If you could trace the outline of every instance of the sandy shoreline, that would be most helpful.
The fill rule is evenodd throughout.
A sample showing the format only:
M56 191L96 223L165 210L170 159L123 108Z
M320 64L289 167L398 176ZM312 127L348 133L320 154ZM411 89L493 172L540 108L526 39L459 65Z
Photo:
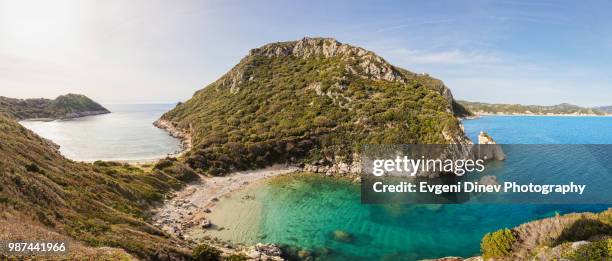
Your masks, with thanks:
M215 220L209 220L208 216L219 199L234 191L239 190L256 181L272 177L290 173L300 170L298 167L288 167L281 165L275 165L264 169L238 172L224 177L206 177L195 183L189 184L182 190L174 193L169 200L165 201L163 205L154 211L153 220L154 224L169 233L181 237L195 229L201 229L208 224L214 224Z

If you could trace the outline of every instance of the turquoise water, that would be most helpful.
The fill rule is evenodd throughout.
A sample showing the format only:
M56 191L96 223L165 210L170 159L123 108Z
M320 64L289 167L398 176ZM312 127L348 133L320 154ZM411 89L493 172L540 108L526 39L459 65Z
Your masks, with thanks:
M71 159L81 161L110 160L147 160L160 158L180 150L180 141L170 136L164 131L155 127L151 124L165 112L172 109L173 105L159 104L136 104L134 105L104 105L113 113L66 120L60 120L47 122L39 121L22 121L21 124L37 133L41 136L51 140L60 145L60 150L63 155Z
M609 207L605 205L397 205L360 205L359 186L351 182L326 178L313 175L302 176L272 180L262 185L252 187L250 191L259 203L257 215L261 215L257 229L258 238L244 239L237 230L233 237L239 241L262 241L286 245L295 252L306 251L321 260L413 260L451 256L469 257L479 254L479 243L484 234L501 228L512 227L531 220L553 216L556 212L563 213L585 211L599 211ZM466 121L465 126L470 137L474 138L480 130L487 131L501 143L527 143L531 144L570 143L612 143L612 118L562 117L483 117L482 119ZM349 238L339 239L333 236L340 231ZM228 204L250 204L244 202L228 201Z

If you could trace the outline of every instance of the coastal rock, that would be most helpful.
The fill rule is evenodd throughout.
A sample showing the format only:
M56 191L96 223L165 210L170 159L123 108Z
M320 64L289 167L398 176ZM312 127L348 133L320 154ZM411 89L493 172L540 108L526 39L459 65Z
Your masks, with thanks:
M158 119L152 124L156 127L164 130L167 131L170 136L177 138L181 140L181 144L184 151L188 151L192 146L192 144L191 131L184 130L177 127L170 121L162 119Z
M306 172L321 173L327 176L334 176L357 177L361 172L361 164L359 160L360 156L356 153L351 156L351 160L343 157L336 157L323 159L309 164L305 164L302 170Z
M279 260L277 261L285 260L281 256L283 251L277 246L273 244L265 244L259 243L253 246L246 250L246 255L249 260Z
M255 245L255 249L264 254L268 256L278 256L282 255L282 250L277 246L273 244L264 244L260 243Z
M499 183L497 181L497 177L495 176L489 175L485 175L480 179L478 183L484 185L499 185Z
M211 221L208 219L204 219L201 224L201 227L205 229L210 228L212 225Z
M502 149L501 145L498 145L492 137L483 131L481 131L478 137L478 146L476 146L474 155L479 158L486 160L505 160L506 156Z
M480 131L478 138L478 144L497 144L490 135L489 135L483 131Z

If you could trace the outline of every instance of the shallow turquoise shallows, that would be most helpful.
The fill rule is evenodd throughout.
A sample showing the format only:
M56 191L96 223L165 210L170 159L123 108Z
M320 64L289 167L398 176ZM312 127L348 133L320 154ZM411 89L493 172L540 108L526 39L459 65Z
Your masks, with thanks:
M21 124L37 133L41 136L49 139L60 145L60 150L63 155L71 159L81 161L110 160L149 160L163 157L180 149L180 141L170 136L164 131L153 126L152 123L156 120L165 112L171 109L173 105L161 104L136 104L134 105L104 105L113 113L68 120L60 120L47 122L37 121L22 121Z
M311 175L290 178L280 178L254 185L245 191L232 197L242 197L242 200L221 200L219 208L240 209L249 204L257 205L256 211L241 211L240 220L252 219L257 220L255 238L239 231L225 234L224 238L246 243L265 242L285 244L306 256L306 251L323 260L413 260L451 256L469 257L479 254L480 240L485 233L507 227L512 227L531 220L553 216L557 213L605 210L608 205L415 205L411 206L389 205L360 205L359 186L350 182ZM607 144L612 143L612 117L501 117L494 116L464 122L468 134L473 140L481 130L488 131L499 143L542 144ZM257 219L251 215L261 215Z

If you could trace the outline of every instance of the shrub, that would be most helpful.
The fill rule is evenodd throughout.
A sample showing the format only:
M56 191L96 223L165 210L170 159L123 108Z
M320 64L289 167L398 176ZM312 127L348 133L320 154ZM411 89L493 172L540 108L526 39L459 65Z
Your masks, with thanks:
M213 247L208 245L203 244L198 246L193 250L192 258L193 256L194 260L201 261L216 261L221 260L221 251Z
M609 260L612 256L612 238L607 239L598 241L586 245L580 246L577 250L564 257L571 260L579 261L602 260Z
M26 170L29 172L40 172L40 169L38 165L34 163L32 163L26 166Z
M155 164L154 168L160 170L161 170L168 167L172 166L176 160L177 159L168 158L166 158L159 161L159 162Z
M557 240L557 244L565 242L572 242L584 240L589 240L591 237L599 235L606 235L612 233L612 226L601 221L596 219L587 218L583 218L576 221L569 227L563 230L563 231Z
M244 261L248 260L248 257L246 255L242 254L233 254L224 259L226 260L224 261Z
M502 257L509 255L511 250L512 244L516 241L516 237L511 230L507 229L503 229L491 233L487 233L483 238L481 244L481 251L485 260L493 258Z

